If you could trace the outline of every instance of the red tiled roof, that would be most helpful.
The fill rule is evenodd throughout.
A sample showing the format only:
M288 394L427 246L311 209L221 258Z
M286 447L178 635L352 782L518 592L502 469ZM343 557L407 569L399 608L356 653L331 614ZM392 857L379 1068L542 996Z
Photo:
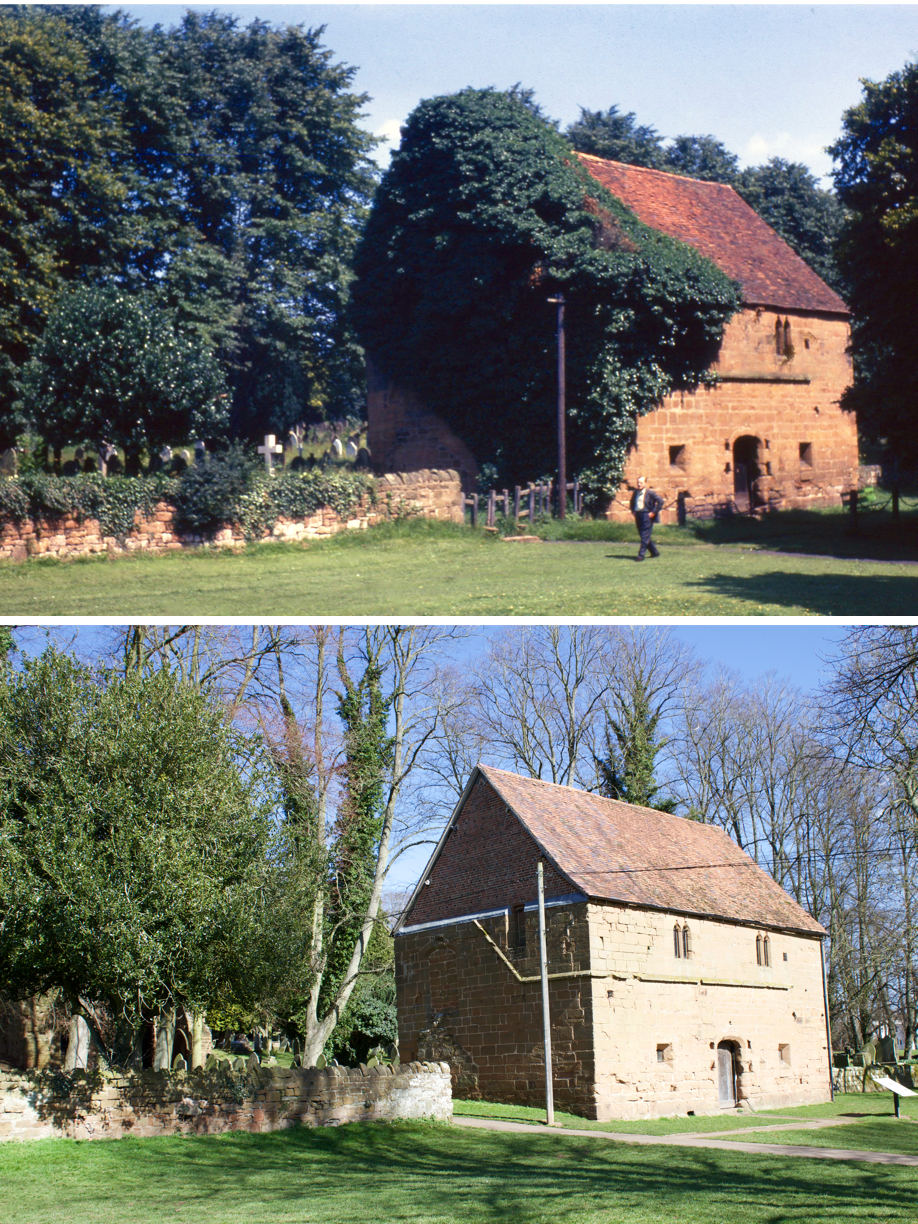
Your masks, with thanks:
M586 171L647 225L691 245L741 285L745 304L774 308L848 314L847 306L730 186L611 161L584 154L577 154Z
M719 828L658 811L603 798L590 793L479 765L480 771L560 871L587 897L670 910L677 913L715 916L736 921L822 935L826 931Z

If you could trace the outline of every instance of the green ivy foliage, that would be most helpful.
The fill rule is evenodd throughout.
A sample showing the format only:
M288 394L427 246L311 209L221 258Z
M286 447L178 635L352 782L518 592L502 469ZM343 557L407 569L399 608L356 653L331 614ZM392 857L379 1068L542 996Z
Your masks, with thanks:
M40 472L0 480L0 519L13 521L72 518L79 522L96 518L103 535L122 539L130 533L137 510L146 516L151 514L158 501L172 501L177 482L163 475L144 478L103 477L99 474L85 474L72 477L60 477Z
M582 169L565 139L518 97L497 91L468 89L424 102L408 118L401 143L381 184L355 264L354 315L360 339L385 375L412 390L465 440L479 461L494 462L505 481L522 481L555 467L556 364L555 309L547 300L561 290L567 299L568 443L570 469L596 490L615 489L639 414L650 412L671 389L698 385L714 359L724 323L741 305L737 286L693 249L647 227Z
M350 470L319 469L268 475L264 468L241 452L233 450L222 456L213 456L202 466L190 467L177 478L160 474L142 477L102 477L99 473L64 477L39 472L0 480L0 521L74 518L78 522L97 519L103 535L123 539L130 534L137 511L147 518L160 500L176 508L175 525L178 532L208 538L225 525L240 526L247 539L257 539L269 534L280 518L298 520L326 506L345 516L354 510L364 497L374 498L375 486L371 476Z

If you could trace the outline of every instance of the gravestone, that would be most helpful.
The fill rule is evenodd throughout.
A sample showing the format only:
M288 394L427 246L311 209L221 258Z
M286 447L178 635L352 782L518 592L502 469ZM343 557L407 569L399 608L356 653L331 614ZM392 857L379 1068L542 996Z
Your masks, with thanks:
M117 453L113 453L107 461L106 470L106 475L113 476L123 474L124 467L120 458Z
M163 464L159 454L154 452L150 457L147 469L147 473L150 475L156 474L162 470Z
M263 446L257 447L258 453L264 456L266 467L269 475L272 475L274 466L273 457L279 455L283 455L283 446L277 443L275 435L265 435Z
M343 458L344 450L340 438L335 437L331 446L331 454L337 459Z
M99 459L99 469L103 476L107 476L109 463L117 454L113 445L107 442L104 442L98 445L97 451Z
M0 453L0 476L15 476L17 472L17 460L15 448L9 448Z
M358 446L353 439L349 439L345 449L346 458L352 461L356 460L359 450Z
M72 477L77 475L82 469L81 463L74 459L66 461L62 466L61 473L63 477Z
M371 458L369 449L366 447L361 447L358 451L356 457L356 467L361 470L370 470L371 466Z
M74 457L75 461L81 464L86 460L86 451L81 445L75 449Z
M894 1064L896 1061L895 1039L891 1036L882 1036L879 1040L877 1050L877 1059L880 1063L887 1064Z
M207 448L204 440L197 440L194 445L195 464L202 467L207 457Z
M183 448L180 453L181 457L185 460L186 467L191 465L192 459L191 452L187 448Z
M173 459L173 452L170 446L164 445L159 452L159 459L163 465L167 464Z
M184 1058L181 1054L176 1054L172 1064L172 1070L187 1070L187 1064Z
M187 470L190 465L183 452L173 454L169 467L171 474L177 476Z
M304 458L298 454L291 461L289 465L289 470L292 472L297 472L307 470L309 466Z
M212 1050L208 1055L204 1065L204 1070L208 1072L212 1071L216 1068L219 1061Z

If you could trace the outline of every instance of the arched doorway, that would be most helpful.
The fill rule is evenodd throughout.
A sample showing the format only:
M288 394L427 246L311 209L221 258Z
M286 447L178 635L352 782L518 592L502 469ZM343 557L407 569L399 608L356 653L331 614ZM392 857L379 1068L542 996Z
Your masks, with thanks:
M735 440L733 447L734 503L740 512L748 512L756 505L755 484L761 474L759 461L760 439L750 435L743 435Z
M735 1049L734 1043L727 1041L720 1041L717 1047L717 1072L719 1104L721 1108L732 1108L736 1106L737 1100L737 1079Z

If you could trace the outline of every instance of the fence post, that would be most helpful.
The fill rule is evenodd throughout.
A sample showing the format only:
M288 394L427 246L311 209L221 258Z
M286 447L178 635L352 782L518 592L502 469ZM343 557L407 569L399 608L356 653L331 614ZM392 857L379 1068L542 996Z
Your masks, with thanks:
M535 487L530 484L528 492L528 497L529 519L531 525L534 521L535 517L535 500L536 496Z
M509 493L507 489L503 489L504 518L509 518L510 514L510 508Z
M495 523L496 505L496 491L492 488L489 492L488 496L487 517L487 527L494 527Z
M520 500L521 490L519 485L516 485L514 489L514 511L513 513L514 521L518 522L520 514Z
M466 499L467 504L469 504L471 511L471 525L473 528L477 527L478 507L478 496L476 492Z

